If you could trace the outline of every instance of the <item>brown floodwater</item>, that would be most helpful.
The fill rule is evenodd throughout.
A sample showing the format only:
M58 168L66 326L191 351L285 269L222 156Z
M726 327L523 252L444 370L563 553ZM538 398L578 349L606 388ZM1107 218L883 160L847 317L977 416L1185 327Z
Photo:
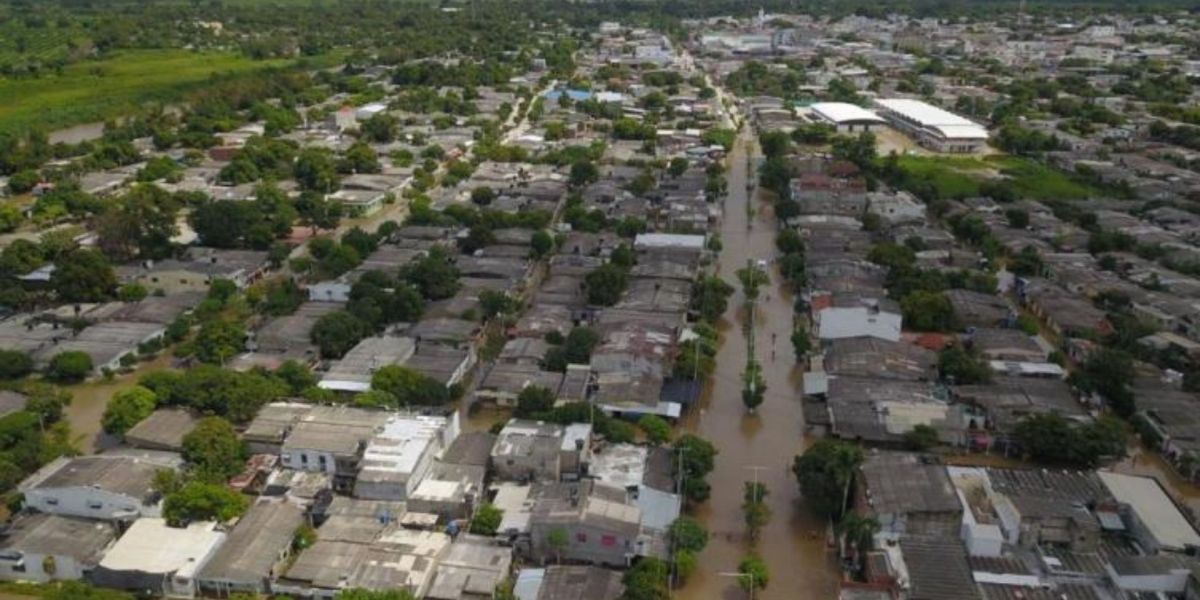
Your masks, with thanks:
M805 439L800 397L800 373L789 341L793 325L792 298L785 292L778 272L771 270L772 285L762 288L755 313L756 347L753 354L763 366L767 389L764 403L751 415L741 402L741 373L745 366L748 348L741 321L748 314L735 272L750 260L774 258L775 219L766 204L759 202L751 229L747 229L747 143L753 137L744 134L729 158L729 190L721 232L723 247L717 273L737 289L720 325L721 341L715 373L699 404L684 416L683 428L709 440L719 449L714 472L709 475L712 497L695 512L710 532L710 542L700 556L697 571L674 597L689 600L738 599L746 597L734 578L721 575L736 571L739 561L750 552L757 552L769 563L769 585L754 598L799 600L836 598L838 575L834 555L827 549L824 536L826 525L807 510L790 469L793 459L813 440ZM741 508L744 482L754 480L756 473L759 481L766 484L771 517L755 544L748 538Z
M116 445L120 441L101 432L101 419L107 405L113 394L120 390L133 387L141 376L149 372L171 368L171 355L165 352L152 360L140 363L134 371L128 374L114 376L111 380L101 378L64 388L72 394L72 401L65 411L65 417L71 428L72 439L79 450L84 453L92 453Z

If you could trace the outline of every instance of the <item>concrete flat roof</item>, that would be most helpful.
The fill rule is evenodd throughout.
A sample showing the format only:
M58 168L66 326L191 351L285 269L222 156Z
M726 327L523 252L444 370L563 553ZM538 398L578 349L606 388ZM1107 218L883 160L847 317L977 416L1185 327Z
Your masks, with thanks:
M1200 546L1200 536L1168 496L1157 481L1152 478L1108 472L1097 472L1098 476L1116 500L1130 506L1161 546L1176 550L1183 550L1190 546Z

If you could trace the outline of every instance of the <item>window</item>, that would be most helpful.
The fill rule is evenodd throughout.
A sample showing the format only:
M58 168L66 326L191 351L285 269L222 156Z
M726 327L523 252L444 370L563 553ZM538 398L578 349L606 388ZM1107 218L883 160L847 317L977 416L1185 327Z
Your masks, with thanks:
M616 537L613 535L603 535L601 541L602 545L607 547L616 546Z
M580 543L587 543L588 537L586 532L578 532L576 535L576 541Z
M103 504L101 501L97 501L93 500L88 502L88 507L94 510L98 510L103 508Z
M58 504L58 498L49 497L45 499L46 504L53 506L57 506Z
M308 458L307 454L302 453L300 456L302 465L303 464L307 464L308 462Z
M12 565L11 571L19 573L23 573L26 572L26 568L23 562Z

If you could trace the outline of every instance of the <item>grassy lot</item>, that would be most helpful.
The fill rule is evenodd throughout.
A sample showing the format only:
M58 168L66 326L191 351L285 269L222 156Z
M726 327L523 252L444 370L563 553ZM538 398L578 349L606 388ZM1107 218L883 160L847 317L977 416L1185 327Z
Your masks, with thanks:
M37 128L49 131L81 123L107 119L129 111L146 102L170 102L178 99L182 93L218 76L236 75L289 64L290 60L254 61L234 53L199 53L180 50L125 51L102 60L81 62L66 67L60 75L47 75L37 79L0 79L0 133Z
M899 165L913 176L931 181L944 198L978 196L980 183L990 179L1007 179L1020 197L1035 199L1079 199L1109 195L1103 191L1078 181L1067 174L1026 158L1001 155L994 155L981 158L926 156L900 156Z

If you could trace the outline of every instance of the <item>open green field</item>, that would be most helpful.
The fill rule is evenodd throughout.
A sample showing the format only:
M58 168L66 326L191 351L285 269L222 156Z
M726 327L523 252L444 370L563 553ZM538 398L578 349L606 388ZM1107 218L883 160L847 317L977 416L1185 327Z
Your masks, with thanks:
M48 75L35 79L0 79L0 132L20 131L35 128L49 131L82 123L107 119L128 112L147 102L170 102L178 99L181 94L215 77L243 74L290 64L291 60L254 61L235 53L200 53L181 50L124 51L101 60L80 62L66 67L60 75Z
M900 167L914 177L931 181L943 198L979 196L980 184L989 180L1007 180L1019 197L1041 200L1060 199L1080 199L1110 195L1104 191L1077 180L1069 175L1032 160L1014 156L996 155L980 158L907 155L899 158Z

